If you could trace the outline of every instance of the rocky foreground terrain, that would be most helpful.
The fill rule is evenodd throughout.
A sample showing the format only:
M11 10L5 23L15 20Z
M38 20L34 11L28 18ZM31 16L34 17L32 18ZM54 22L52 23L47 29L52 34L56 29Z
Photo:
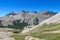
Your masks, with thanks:
M12 30L13 29L5 28L0 28L0 40L16 40L13 38L9 36L13 35L13 33L12 32L8 32L8 30Z

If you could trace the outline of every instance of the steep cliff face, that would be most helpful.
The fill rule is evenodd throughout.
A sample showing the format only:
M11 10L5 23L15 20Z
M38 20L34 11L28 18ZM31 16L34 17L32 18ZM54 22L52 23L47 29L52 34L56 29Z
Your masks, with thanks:
M56 13L44 10L40 12L28 12L28 11L21 11L21 12L12 12L2 17L0 17L0 21L1 21L1 23L3 26L16 26L16 23L17 25L20 24L19 26L21 26L21 25L23 22L26 23L23 25L28 26L28 25L36 25L39 24L42 21L48 18L50 18L51 16L55 15ZM15 23L15 25L14 24ZM19 23L18 22L19 22ZM18 24L17 24L18 23ZM26 25L25 25L26 24Z

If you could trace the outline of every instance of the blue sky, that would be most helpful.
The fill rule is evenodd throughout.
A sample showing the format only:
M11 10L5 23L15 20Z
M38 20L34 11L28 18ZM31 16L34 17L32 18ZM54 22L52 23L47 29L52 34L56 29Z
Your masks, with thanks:
M25 10L32 11L36 11L47 10L56 12L60 12L60 0L0 0L0 16L3 16L10 12L14 11L16 11L14 12L19 11L24 9Z

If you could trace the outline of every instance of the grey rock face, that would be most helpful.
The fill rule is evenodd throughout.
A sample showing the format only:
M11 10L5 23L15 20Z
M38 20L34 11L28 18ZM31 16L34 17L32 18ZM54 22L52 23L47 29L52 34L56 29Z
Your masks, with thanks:
M28 25L35 25L36 23L38 24L39 23L44 20L51 17L51 16L55 15L56 13L44 10L40 12L25 12L25 11L22 11L22 12L12 12L2 17L0 17L0 21L1 21L1 23L3 26L14 25L13 22L17 20L20 20L20 23L22 23L23 21L29 24ZM37 18L37 20L36 19ZM37 20L39 20L37 21ZM37 22L39 22L37 23Z

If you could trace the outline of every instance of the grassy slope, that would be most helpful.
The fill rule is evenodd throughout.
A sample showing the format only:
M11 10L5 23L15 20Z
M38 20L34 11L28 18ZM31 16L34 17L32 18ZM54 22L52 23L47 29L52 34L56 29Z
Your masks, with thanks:
M16 39L14 40L25 40L25 36L21 35L15 35L17 34L11 36L14 38Z
M49 31L60 30L60 24L52 24L46 25L48 24L43 24L43 25L38 27L31 31L30 30L31 34L33 32L38 33L36 32L40 33L39 32Z
M29 36L37 37L37 38L49 40L60 40L60 34L58 33L42 33L44 32L48 31L47 32L49 31L60 30L60 24L52 24L46 25L48 24L43 24L45 25L40 26L29 32L31 34L26 34ZM22 35L18 35L16 34L11 36L15 38L15 40L25 40L25 37L27 36Z
M46 34L40 33L42 34L30 34L30 36L36 37L41 39L52 40L60 40L60 34L56 33L50 33Z
M8 30L8 32L13 32L14 34L10 36L16 39L14 40L25 40L25 35L19 35L21 31L19 30L15 30L17 29L13 30Z
M40 26L37 28L36 28L28 33L31 33L29 34L28 35L42 39L51 40L60 40L60 33L41 33L44 32L52 31L56 30L60 30L60 24L48 24L50 25L45 24L43 25L40 27Z

